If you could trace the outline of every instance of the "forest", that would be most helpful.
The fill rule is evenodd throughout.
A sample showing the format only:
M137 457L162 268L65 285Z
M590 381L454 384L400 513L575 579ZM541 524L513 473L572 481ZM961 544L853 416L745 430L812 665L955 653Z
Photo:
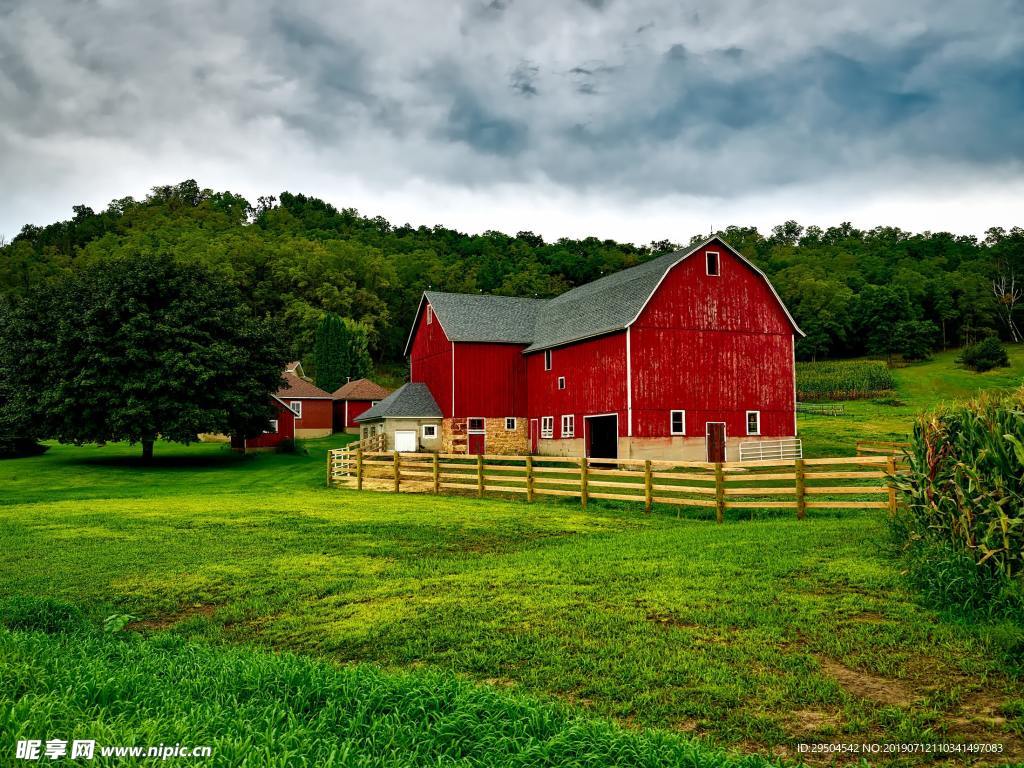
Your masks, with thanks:
M142 201L128 197L112 201L104 211L74 205L72 218L42 226L28 224L8 242L0 241L0 297L24 296L32 286L98 261L126 256L171 256L185 263L199 262L232 282L257 313L275 321L292 358L310 359L317 327L327 312L365 325L374 359L384 363L400 360L413 313L423 289L547 297L687 245L663 240L637 245L590 237L547 242L534 232L465 234L442 226L399 225L297 193L261 197L253 204L240 195L201 188L194 180L155 188ZM731 226L716 233L760 267L770 278L807 336L798 342L797 353L804 360L872 355L921 359L936 349L969 344L990 335L1016 341L1024 273L1024 228L990 228L984 238L941 232L910 233L887 225L864 231L846 223L825 228L786 221L765 234L753 227ZM694 244L709 235L694 234Z

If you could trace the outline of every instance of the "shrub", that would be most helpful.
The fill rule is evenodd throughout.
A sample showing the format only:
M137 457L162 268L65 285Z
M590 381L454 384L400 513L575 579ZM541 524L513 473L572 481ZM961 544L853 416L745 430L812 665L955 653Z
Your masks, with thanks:
M13 458L22 458L32 456L40 455L48 450L48 446L41 444L30 438L13 437L9 438L0 436L0 459Z
M997 367L1010 367L1010 361L1006 350L995 336L990 336L965 348L957 359L958 363L971 370L978 372L984 372Z
M905 547L912 581L934 602L943 606L994 615L1013 614L1024 617L1024 388L1013 395L987 395L970 402L940 409L918 418L909 450L909 473L898 482L905 499L893 527Z
M854 360L800 363L797 366L797 398L802 401L845 400L872 398L888 393L896 387L892 373L883 361Z
M897 337L897 350L905 360L914 361L929 360L935 347L938 330L934 324L928 321L918 321L914 320L897 323L894 330Z
M15 630L40 631L50 633L82 631L88 627L88 623L82 612L77 606L57 599L26 596L13 596L0 601L0 625Z

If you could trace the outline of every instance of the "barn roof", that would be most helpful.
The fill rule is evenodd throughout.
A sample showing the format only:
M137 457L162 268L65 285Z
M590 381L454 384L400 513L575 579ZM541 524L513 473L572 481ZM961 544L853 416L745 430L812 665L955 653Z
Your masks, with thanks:
M719 237L712 237L692 247L664 255L572 289L552 299L519 299L487 295L425 292L417 314L417 322L425 301L430 303L449 340L461 342L498 342L528 344L524 352L533 352L625 329L635 321L671 268L716 240L765 280L796 333L803 334L765 274L751 262ZM406 348L408 355L416 325L415 321Z
M426 384L420 383L406 383L375 405L355 418L356 422L364 422L387 418L441 418L443 414Z
M346 383L334 392L333 396L335 400L381 400L389 395L391 391L366 378L360 378Z
M476 342L529 344L533 339L534 327L539 310L546 304L547 300L479 294L463 294L425 291L404 352L408 354L419 317L425 303L429 303L449 340L456 342Z
M277 398L298 399L333 399L331 394L317 387L311 382L301 378L291 371L285 371L283 374L285 385L278 390L276 394Z

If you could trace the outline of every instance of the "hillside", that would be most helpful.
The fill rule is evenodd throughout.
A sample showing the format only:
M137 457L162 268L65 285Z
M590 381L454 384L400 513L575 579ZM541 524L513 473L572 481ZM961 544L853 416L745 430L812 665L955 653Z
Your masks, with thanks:
M118 199L102 212L75 205L73 218L44 226L27 226L0 250L0 293L15 297L74 265L130 254L168 253L213 265L236 282L257 310L278 319L293 357L308 359L314 330L324 312L333 312L368 325L373 353L379 363L398 360L420 293L427 288L460 292L547 297L680 247L664 240L640 246L593 238L546 241L530 232L469 235L443 227L400 225L288 191L252 202L229 192L208 191L189 181L155 189L144 200ZM1024 273L1024 229L990 229L984 239L942 232L911 233L887 226L861 231L847 224L824 228L789 221L764 234L751 227L731 226L717 232L767 273L808 337L797 344L800 358L902 353L907 339L922 339L933 346L961 344L987 332L1009 333L992 292L992 277L1004 272Z

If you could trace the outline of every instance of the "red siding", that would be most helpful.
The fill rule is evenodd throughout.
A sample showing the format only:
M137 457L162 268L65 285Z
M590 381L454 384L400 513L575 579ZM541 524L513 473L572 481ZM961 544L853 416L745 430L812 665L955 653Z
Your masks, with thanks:
M333 429L333 401L329 399L281 398L287 405L296 400L301 400L302 418L295 418L295 429Z
M544 371L544 352L531 353L526 358L528 385L528 413L530 419L539 419L544 416L554 416L554 439L560 439L561 415L575 415L575 437L583 438L583 418L587 415L618 413L620 435L626 435L626 352L624 331L613 334L584 341L552 350L552 370ZM566 377L566 389L559 390L557 385L559 376Z
M687 436L704 436L707 421L726 421L728 437L745 437L745 411L761 410L761 436L785 436L794 435L793 328L765 280L724 248L711 245L706 249L720 251L721 276L707 276L705 252L699 251L670 271L630 331L632 374L633 435L641 438L669 435L669 410L685 409Z
M294 438L294 417L292 411L276 400L272 400L275 410L274 418L278 419L278 429L276 433L266 433L245 440L245 448L262 448L275 447L283 442Z
M410 381L421 382L427 385L446 418L452 417L452 345L439 322L435 317L431 323L426 322L427 313L425 304L417 322L410 351Z
M373 401L365 400L335 400L333 404L334 414L333 418L335 431L340 431L348 427L357 427L360 425L354 420L371 407Z
M526 345L475 343L455 343L455 411L453 416L457 418L475 417L494 418L513 416L522 417L526 412L526 366L522 351Z

